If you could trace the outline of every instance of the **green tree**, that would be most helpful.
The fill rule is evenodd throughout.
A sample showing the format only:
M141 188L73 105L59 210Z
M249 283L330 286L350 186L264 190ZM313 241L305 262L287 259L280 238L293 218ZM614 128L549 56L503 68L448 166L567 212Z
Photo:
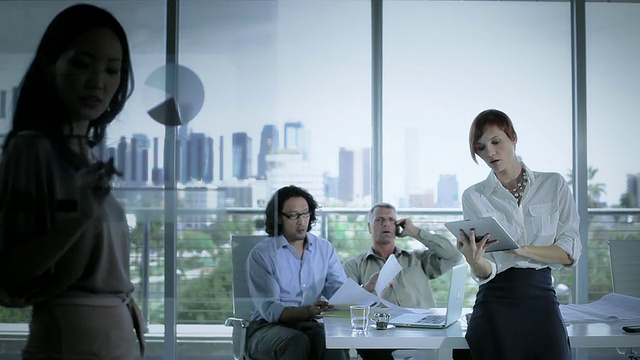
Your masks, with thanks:
M594 182L595 177L599 170L590 166L588 168L588 182L587 186L588 206L590 208L595 208L599 202L602 195L606 194L606 184L602 183L598 183ZM573 170L569 170L569 172L565 175L570 186L573 185Z
M636 208L638 207L638 203L636 197L632 194L628 192L626 192L621 195L620 200L620 207L625 208Z

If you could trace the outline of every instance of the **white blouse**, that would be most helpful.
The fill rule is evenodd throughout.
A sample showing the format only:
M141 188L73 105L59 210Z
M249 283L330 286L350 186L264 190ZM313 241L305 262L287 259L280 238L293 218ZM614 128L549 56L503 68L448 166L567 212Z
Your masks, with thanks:
M563 249L574 262L566 267L574 267L580 255L582 247L579 232L579 216L569 186L561 175L557 173L533 172L523 164L528 177L528 182L521 203L503 187L492 171L485 180L466 189L462 196L463 215L465 219L471 219L492 216L498 220L519 245L547 246L554 244ZM499 273L512 267L540 269L546 267L558 269L563 265L544 263L505 251L485 253L485 258L491 263L492 271L488 278L481 280L473 276L481 284L488 282Z

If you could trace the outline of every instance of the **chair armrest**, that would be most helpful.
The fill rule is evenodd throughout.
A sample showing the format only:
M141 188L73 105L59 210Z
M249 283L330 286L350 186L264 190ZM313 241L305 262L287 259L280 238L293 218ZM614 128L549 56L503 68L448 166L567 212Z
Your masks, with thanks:
M225 326L230 327L232 327L237 324L238 325L239 325L243 328L245 328L249 326L249 321L245 319L230 317L231 318L227 318L225 322Z

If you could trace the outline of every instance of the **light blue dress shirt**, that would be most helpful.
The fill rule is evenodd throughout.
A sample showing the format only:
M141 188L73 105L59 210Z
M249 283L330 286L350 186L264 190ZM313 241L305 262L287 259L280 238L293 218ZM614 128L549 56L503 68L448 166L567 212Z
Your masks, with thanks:
M346 280L346 275L333 246L330 242L307 232L307 240L302 258L299 258L294 247L290 245L284 236L268 237L256 245L252 250L247 260L247 273L249 289L254 305L254 309L251 316L252 321L263 319L271 323L277 323L285 307L296 307L310 305L324 297L328 299L335 293Z

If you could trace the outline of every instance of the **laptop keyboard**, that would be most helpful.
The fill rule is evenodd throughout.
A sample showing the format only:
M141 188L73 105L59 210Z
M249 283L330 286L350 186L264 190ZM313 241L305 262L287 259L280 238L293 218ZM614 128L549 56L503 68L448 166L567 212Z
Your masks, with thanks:
M418 321L418 323L433 324L435 324L444 323L445 319L445 315L427 315Z

